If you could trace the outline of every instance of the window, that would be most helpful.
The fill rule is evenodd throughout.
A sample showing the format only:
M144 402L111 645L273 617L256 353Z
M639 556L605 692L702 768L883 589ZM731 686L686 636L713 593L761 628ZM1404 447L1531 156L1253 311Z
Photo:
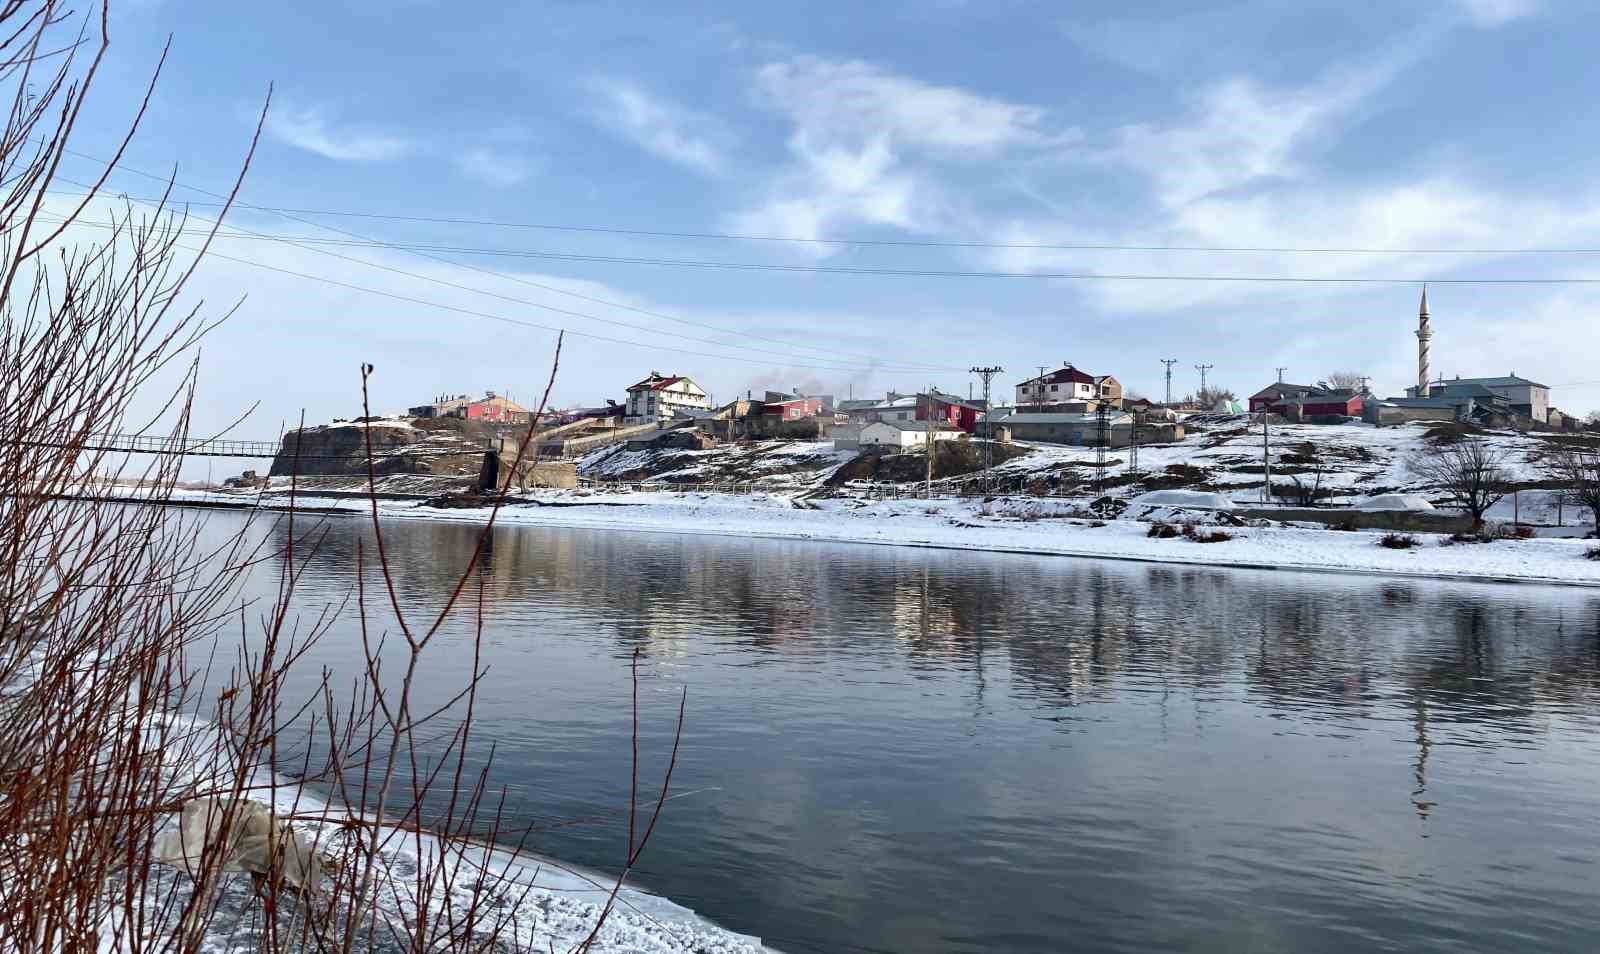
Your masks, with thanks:
M1060 386L1052 384L1049 391L1054 392L1058 391L1059 387Z

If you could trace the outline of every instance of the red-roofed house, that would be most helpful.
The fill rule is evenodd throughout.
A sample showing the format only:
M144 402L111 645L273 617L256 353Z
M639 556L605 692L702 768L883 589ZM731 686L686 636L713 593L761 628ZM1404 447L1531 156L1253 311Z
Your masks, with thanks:
M1098 400L1101 396L1100 388L1096 378L1068 364L1062 368L1028 380L1016 386L1015 404L1019 405L1046 405Z
M675 375L664 375L652 370L648 377L627 389L627 408L625 419L630 423L644 423L668 419L697 411L704 412L710 409L710 401L705 391L687 377Z
M979 415L983 413L981 408L954 395L933 391L927 394L918 395L915 419L919 421L927 421L931 412L933 420L942 422L969 434L975 432Z
M819 416L823 409L823 399L819 397L796 397L776 401L768 400L763 403L762 415L774 416L783 421L793 421Z

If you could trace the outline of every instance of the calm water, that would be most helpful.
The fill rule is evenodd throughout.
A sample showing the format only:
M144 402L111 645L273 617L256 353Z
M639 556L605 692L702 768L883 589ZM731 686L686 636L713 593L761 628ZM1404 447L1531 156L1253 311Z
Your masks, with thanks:
M640 650L649 773L660 772L679 691L688 688L688 717L674 790L698 793L672 802L639 873L641 883L787 951L1588 951L1600 948L1600 595L1573 589L1473 586L720 538L512 528L495 533L482 576L490 618L482 724L518 822L550 821L617 807L627 800L628 660ZM477 539L476 527L396 522L385 532L404 601L420 610L439 604ZM561 859L613 871L625 850L620 821L560 830L534 847ZM338 522L301 587L307 609L344 596L360 523ZM458 689L470 667L465 618L433 656L425 691L439 700ZM352 623L336 630L310 662L350 670L357 638Z

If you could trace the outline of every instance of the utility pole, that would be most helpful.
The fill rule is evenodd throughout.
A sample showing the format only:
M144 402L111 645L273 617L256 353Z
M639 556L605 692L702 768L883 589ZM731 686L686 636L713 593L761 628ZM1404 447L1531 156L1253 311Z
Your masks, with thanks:
M1178 361L1178 359L1160 359L1165 366L1166 396L1165 406L1169 407L1172 403L1172 368Z
M1271 486L1270 446L1269 427L1269 419L1270 409L1263 406L1262 413L1263 445L1263 465L1265 482L1263 489L1262 500L1264 504L1271 504Z
M1201 381L1201 391L1204 392L1207 387L1207 372L1215 366L1212 364L1198 364L1194 366L1199 372Z
M1109 415L1109 406L1102 402L1096 409L1097 425L1097 493L1103 495L1105 475L1107 464L1107 451L1110 440Z
M926 419L927 423L926 444L925 450L927 455L926 468L925 498L931 500L931 484L933 473L935 438L934 440L934 412L933 389L931 384L927 401Z
M1136 481L1138 476L1138 414L1130 414L1130 452L1129 473Z
M984 419L986 438L983 449L983 486L985 494L990 493L990 469L992 465L994 438L994 423L992 415L991 384L992 378L1005 370L1001 366L971 367L970 372L981 377L983 385Z
M1041 406L1044 404L1044 377L1048 366L1037 366L1039 370L1039 378L1037 379L1035 393L1035 404Z
M1282 384L1284 380L1283 376L1285 371L1287 370L1286 367L1277 367L1277 382Z

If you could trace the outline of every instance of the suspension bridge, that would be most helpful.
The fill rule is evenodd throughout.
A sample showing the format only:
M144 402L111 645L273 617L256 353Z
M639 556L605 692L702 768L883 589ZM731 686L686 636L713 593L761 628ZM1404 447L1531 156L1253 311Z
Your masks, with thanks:
M277 456L282 446L281 441L180 437L137 434L107 433L90 435L80 444L40 443L35 446L55 447L100 452L178 456L192 456L258 459L271 459ZM301 459L310 459L309 454Z

